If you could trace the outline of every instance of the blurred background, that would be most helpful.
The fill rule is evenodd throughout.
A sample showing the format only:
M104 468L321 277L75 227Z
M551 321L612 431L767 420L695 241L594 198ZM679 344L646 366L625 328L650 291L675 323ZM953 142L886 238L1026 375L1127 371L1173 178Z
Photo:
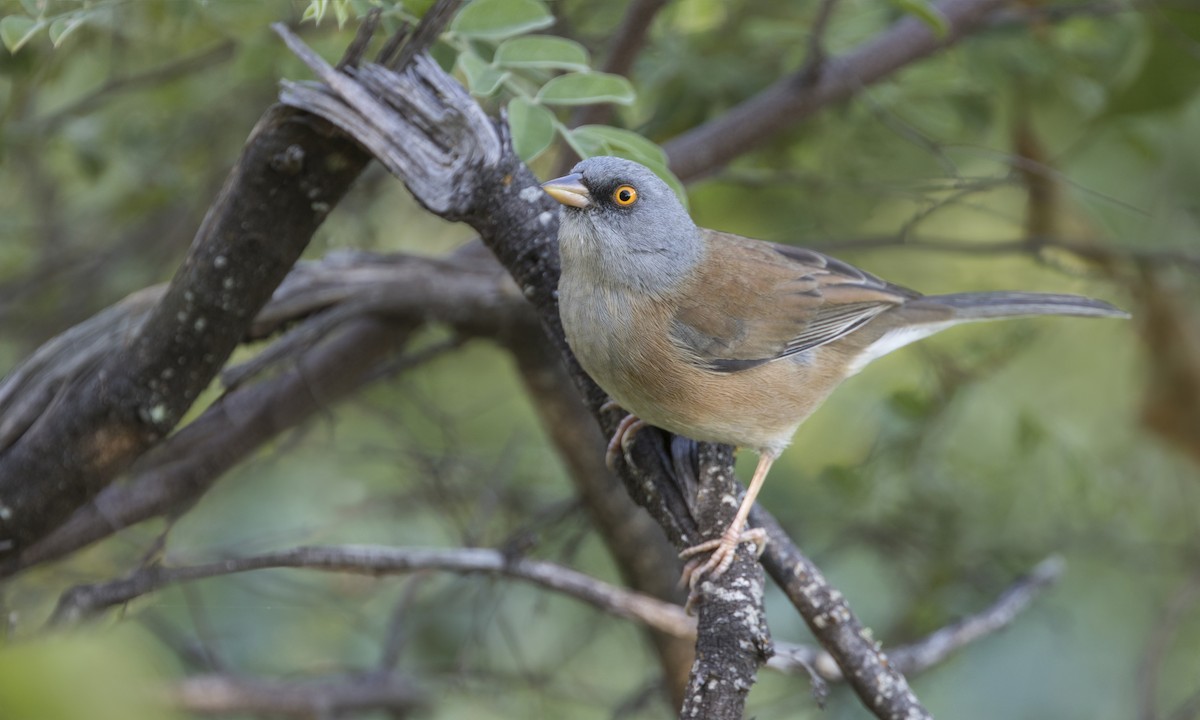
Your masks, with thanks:
M887 645L914 639L985 605L1045 556L1065 557L1066 576L1008 628L910 680L933 715L946 718L1185 719L1200 716L1200 322L1200 9L1192 2L1021 1L968 38L776 136L686 189L700 225L821 249L923 293L1014 288L1100 296L1135 313L1133 322L1044 319L957 329L883 359L846 384L800 431L760 497ZM340 56L367 8L382 5L388 27L421 14L430 2L0 0L0 372L12 368L45 341L135 291L170 278L256 120L276 97L279 80L311 77L268 27L282 20L331 61ZM65 560L30 569L0 586L9 626L0 654L0 718L186 718L159 705L156 690L200 668L293 679L375 666L394 616L404 625L397 666L434 694L428 717L650 718L671 716L656 659L638 628L565 598L498 578L429 574L381 579L271 570L174 586L62 633L43 630L59 594L74 585L120 577L140 564L166 526L160 519L134 527ZM228 474L173 524L160 553L179 565L317 542L499 547L533 533L535 554L620 583L504 350L478 339L369 389L283 437ZM637 96L602 120L664 144L804 65L818 1L672 0L658 11L628 77ZM329 218L307 252L313 260L341 248L440 255L470 239L470 230L426 214L391 176L373 166ZM937 9L916 0L837 0L822 40L832 56L856 47L909 13L937 26ZM868 717L843 687L818 711L806 680L762 671L747 712L757 718ZM565 36L601 59L627 4L528 0L555 18L538 32ZM460 30L435 50L495 113L519 91L520 77L486 89L460 58L469 51L489 62L497 40ZM543 179L570 163L572 106L549 106L556 132L523 148ZM766 598L775 639L810 642L806 628L780 594ZM445 329L425 329L419 343L443 342Z

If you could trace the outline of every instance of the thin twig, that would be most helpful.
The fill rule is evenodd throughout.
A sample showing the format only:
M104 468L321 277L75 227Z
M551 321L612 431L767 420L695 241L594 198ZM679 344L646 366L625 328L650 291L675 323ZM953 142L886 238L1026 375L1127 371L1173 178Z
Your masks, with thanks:
M806 88L816 83L820 78L826 56L824 39L836 0L821 0L809 31L810 38L806 57L800 71L797 75L797 79L801 86Z
M597 580L590 576L554 563L524 558L510 558L501 551L481 548L435 549L359 545L355 546L310 546L190 566L144 568L123 579L101 584L77 586L62 595L51 622L55 624L81 619L105 608L121 604L173 584L269 568L290 568L364 574L378 576L404 574L425 570L494 574L521 580L574 597L610 614L639 622L672 635L686 637L695 633L695 623L679 606Z

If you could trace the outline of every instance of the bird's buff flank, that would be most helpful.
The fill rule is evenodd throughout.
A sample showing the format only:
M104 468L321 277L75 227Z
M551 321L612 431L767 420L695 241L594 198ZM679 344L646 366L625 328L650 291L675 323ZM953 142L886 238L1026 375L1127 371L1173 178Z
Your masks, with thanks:
M770 467L800 425L842 381L882 355L959 323L1036 315L1127 317L1126 313L1102 301L1077 296L1018 292L995 292L924 296L820 253L697 227L667 184L643 165L612 157L595 157L579 163L568 176L544 183L544 190L563 205L559 234L562 268L559 286L560 311L566 338L584 370L628 413L609 446L610 462L630 435L645 423L700 441L724 443L754 449L761 457L736 517L720 538L688 548L680 556L689 559L684 575L695 597L699 580L721 576L731 564L738 543L753 539L761 552L765 539L761 531L744 532L745 521Z

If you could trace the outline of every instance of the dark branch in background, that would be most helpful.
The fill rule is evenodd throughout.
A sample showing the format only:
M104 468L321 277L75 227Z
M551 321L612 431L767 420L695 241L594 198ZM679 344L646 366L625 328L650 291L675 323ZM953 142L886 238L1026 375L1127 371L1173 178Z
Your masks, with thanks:
M846 54L824 59L818 80L806 83L806 69L778 81L746 101L708 122L681 135L664 144L672 171L683 181L695 180L713 172L766 139L814 114L817 110L852 97L865 87L885 78L902 68L956 42L985 22L989 13L1005 6L1008 0L945 0L935 6L946 21L948 29L944 37L937 37L927 25L912 17L905 17L887 30Z
M656 15L670 0L632 0L609 42L603 62L599 68L601 71L624 76L630 76L635 61L645 44L650 27ZM580 107L573 115L571 122L572 127L591 124L609 124L614 114L614 106L610 104L597 104Z

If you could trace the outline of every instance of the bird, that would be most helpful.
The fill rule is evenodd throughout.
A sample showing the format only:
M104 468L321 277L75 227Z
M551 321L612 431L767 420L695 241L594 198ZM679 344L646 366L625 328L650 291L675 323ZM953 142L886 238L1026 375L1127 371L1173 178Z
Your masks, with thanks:
M719 537L684 549L679 556L686 562L683 580L695 596L699 582L719 578L730 567L738 544L752 541L761 555L766 539L761 529L746 530L748 515L772 465L788 445L797 429L844 380L856 374L872 361L913 342L958 324L1039 315L1127 318L1129 314L1105 302L1076 295L1023 292L970 292L925 296L819 252L698 227L669 185L645 165L621 158L597 155L576 164L569 174L543 183L542 189L561 204L558 238L561 266L558 288L559 311L565 338L582 369L626 412L608 447L609 464L635 431L647 424L698 441L722 443L754 451L760 457L735 518Z

